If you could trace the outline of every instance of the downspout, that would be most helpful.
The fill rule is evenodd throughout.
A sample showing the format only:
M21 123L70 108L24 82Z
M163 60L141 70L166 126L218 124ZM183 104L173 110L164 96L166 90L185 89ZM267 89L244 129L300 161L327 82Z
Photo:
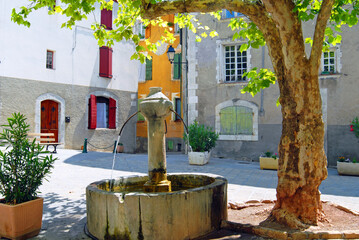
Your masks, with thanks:
M181 40L182 56L182 62L185 62L185 68L183 68L183 64L181 64L181 69L185 71L182 72L181 92L182 96L181 97L182 102L183 118L184 123L188 126L188 58L187 60L188 53L187 55L188 49L188 32L187 28L183 28L182 27L180 36ZM187 154L188 150L186 144L184 144L185 154Z
M265 112L263 105L264 105L264 91L265 90L261 89L260 107L259 116L264 116ZM262 46L262 55L261 64L261 68L264 68L265 66L265 46Z

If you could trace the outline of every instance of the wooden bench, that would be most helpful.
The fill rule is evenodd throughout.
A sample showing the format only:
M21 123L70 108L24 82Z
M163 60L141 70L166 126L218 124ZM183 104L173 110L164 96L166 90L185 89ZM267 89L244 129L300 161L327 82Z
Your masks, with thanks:
M57 146L61 144L62 143L56 142L55 142L56 140L54 136L54 133L28 133L28 139L31 141L35 140L34 139L41 145L47 146L46 147L46 151L48 151L48 147L51 146L53 146L54 150L53 149L52 153L57 153Z

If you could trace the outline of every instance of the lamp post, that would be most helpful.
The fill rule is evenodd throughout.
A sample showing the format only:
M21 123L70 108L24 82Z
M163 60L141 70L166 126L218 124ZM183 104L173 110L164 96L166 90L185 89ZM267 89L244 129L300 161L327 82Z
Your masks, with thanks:
M168 60L169 60L171 64L173 64L175 55L175 49L171 46L173 45L170 45L167 52Z

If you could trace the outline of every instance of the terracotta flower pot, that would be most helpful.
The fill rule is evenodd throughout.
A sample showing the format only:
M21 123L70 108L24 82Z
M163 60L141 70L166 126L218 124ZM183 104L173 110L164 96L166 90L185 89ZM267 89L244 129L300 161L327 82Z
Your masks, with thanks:
M11 205L0 203L0 238L2 237L19 240L20 239L25 239L33 237L39 234L41 227L42 223L43 207L43 198L37 198L37 199L23 203L15 205Z
M122 145L118 145L117 148L117 153L122 153L124 150L124 146Z

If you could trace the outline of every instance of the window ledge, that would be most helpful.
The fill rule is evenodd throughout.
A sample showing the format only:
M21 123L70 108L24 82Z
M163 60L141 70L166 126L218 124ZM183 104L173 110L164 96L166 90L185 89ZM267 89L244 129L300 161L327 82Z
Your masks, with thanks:
M321 74L319 75L319 79L338 79L340 78L342 74L338 73L334 73L336 74Z
M227 140L240 141L238 140L247 141L258 141L258 135L219 135L219 139L217 140Z
M232 82L227 82L222 81L218 82L218 84L225 85L247 85L248 83L248 81L244 81Z

